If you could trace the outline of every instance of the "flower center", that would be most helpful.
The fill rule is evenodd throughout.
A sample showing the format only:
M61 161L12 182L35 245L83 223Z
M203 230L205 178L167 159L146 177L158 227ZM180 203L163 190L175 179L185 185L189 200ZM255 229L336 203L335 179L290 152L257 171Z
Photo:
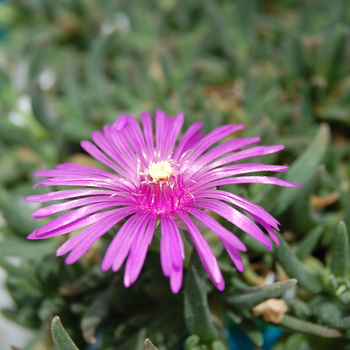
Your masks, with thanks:
M152 177L153 181L157 181L166 180L172 175L173 170L169 162L167 161L160 161L156 163L155 163L151 161L149 166L148 169L148 174Z

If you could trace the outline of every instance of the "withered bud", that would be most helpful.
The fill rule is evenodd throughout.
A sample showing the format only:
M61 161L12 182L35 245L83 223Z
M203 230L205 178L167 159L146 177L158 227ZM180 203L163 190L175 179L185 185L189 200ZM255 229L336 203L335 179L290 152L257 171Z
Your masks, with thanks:
M288 308L286 302L282 299L278 299L272 298L268 300L259 304L252 309L253 315L256 317L262 316L265 322L271 322L277 324L281 322Z

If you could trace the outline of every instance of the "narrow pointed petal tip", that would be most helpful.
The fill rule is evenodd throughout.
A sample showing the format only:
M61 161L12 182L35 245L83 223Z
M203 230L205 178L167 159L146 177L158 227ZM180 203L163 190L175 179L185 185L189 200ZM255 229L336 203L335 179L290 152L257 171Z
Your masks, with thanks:
M26 239L31 240L37 240L41 238L37 237L35 231L33 232L26 237Z
M173 293L176 294L180 291L182 285L183 273L183 267L181 266L180 268L176 270L174 269L170 277L170 286Z
M124 280L123 278L124 285L127 289L128 288L130 287L132 283L129 277L125 272L124 274Z
M216 288L220 291L223 291L225 288L225 282L223 278L219 281L220 282L215 284Z
M119 131L125 129L123 128L127 125L129 116L127 115L121 115L112 125L112 127Z
M103 261L101 265L101 270L105 272L109 270L111 266L109 266L109 264Z
M241 264L235 264L236 269L240 272L243 272L244 270L244 264L243 263Z

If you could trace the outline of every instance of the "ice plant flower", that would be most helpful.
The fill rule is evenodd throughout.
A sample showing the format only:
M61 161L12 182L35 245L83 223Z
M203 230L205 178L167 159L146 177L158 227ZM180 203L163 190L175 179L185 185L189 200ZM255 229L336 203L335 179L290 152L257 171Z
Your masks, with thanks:
M91 135L93 142L81 141L82 148L93 157L111 169L107 171L79 164L66 163L55 166L53 170L38 171L34 176L50 178L39 182L34 186L73 186L82 188L29 196L25 199L31 202L66 201L36 210L32 215L36 220L69 210L31 233L28 239L43 239L69 233L81 229L77 234L67 240L57 251L57 257L69 253L65 261L68 265L76 262L87 252L94 242L121 221L126 219L108 247L102 262L102 269L118 271L126 259L124 284L127 288L136 280L140 273L157 224L160 223L160 255L162 271L170 280L171 290L176 294L181 287L183 273L184 245L178 224L186 227L203 264L213 284L220 290L224 289L225 283L214 254L198 228L199 221L219 237L239 272L244 269L240 254L247 249L240 239L209 215L208 211L218 214L244 231L268 248L272 249L272 243L262 229L264 229L275 243L280 244L273 228L278 230L278 221L259 206L234 194L218 189L220 185L250 183L272 184L289 187L299 185L276 178L264 176L241 176L244 174L265 171L273 172L286 171L286 166L268 165L257 163L231 164L236 161L280 151L284 146L257 146L242 150L244 148L260 141L260 137L231 139L208 150L213 145L235 132L244 129L244 125L224 125L205 135L200 129L204 123L197 122L190 126L177 143L184 119L183 113L174 118L157 109L155 117L155 133L153 128L151 115L145 112L141 116L142 128L136 119L128 115L121 115L112 126L105 125L102 131L94 131ZM240 212L250 214L253 220Z

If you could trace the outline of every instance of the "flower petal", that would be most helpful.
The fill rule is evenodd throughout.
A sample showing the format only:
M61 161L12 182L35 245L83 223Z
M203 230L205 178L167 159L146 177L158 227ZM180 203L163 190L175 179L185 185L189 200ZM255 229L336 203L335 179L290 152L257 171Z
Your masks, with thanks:
M110 168L118 173L122 174L124 173L122 169L113 162L105 155L92 143L88 141L81 141L80 145L83 149L93 157Z
M127 232L122 236L120 236L120 240L115 244L114 252L115 256L112 267L112 270L115 272L119 270L126 258L130 251L131 246L133 242L138 235L144 235L144 232L150 219L149 215L145 214L139 214L134 224L130 229L131 230Z
M237 177L228 179L219 180L211 182L209 182L199 187L202 189L210 188L229 184L255 183L260 184L271 184L279 186L288 187L302 187L302 186L296 183L291 182L276 178L272 177L262 176L245 176L241 177Z
M107 178L120 179L120 176L110 172L97 168L85 165L73 163L64 163L54 166L54 170L66 171L78 174L82 174L82 172L86 173L87 174L94 174L107 177ZM58 175L53 175L56 176Z
M143 126L143 130L145 139L147 146L149 158L150 161L154 161L154 140L153 135L152 118L150 113L146 112L145 112L141 114L141 119Z
M219 266L215 257L208 244L202 235L197 227L187 214L179 212L178 214L186 226L191 237L202 262L210 278L215 286L220 290L224 290L224 280L220 270Z
M190 158L192 163L206 150L211 146L225 137L237 131L244 129L246 127L242 124L238 125L226 125L219 127L204 137L203 138L197 147L194 149L192 154Z
M73 211L65 214L59 217L54 219L40 228L36 229L36 236L39 236L43 234L76 221L76 220L103 209L111 208L119 205L119 201L113 201L109 202L106 202L88 205Z
M244 159L275 153L285 148L283 145L275 145L273 146L257 146L244 150L238 152L232 155L230 155L219 160L208 166L208 170L211 169L230 163Z
M248 163L243 164L238 164L230 166L218 168L212 170L208 172L204 175L204 174L200 172L194 175L192 179L195 181L198 179L201 179L207 182L213 181L213 180L225 178L248 173L257 172L286 172L288 168L287 166L281 166L260 164ZM194 190L195 186L191 189Z
M33 231L27 238L32 240L49 238L64 234L69 233L87 226L90 225L119 210L120 209L115 209L107 211L91 215L87 217L78 219L68 224L46 232L45 233L37 234L38 229Z
M74 198L79 197L93 196L100 195L105 195L110 196L115 194L115 191L101 190L91 190L85 189L87 190L66 190L54 192L44 193L46 194L33 195L25 197L25 201L30 202L36 202L41 203L51 201L61 200Z
M85 229L81 231L67 241L57 250L56 255L60 256L70 252L68 256L65 261L67 264L71 264L75 262L81 258L91 247L96 240L101 237L121 220L125 218L126 216L130 215L135 211L128 209L123 208L118 211L112 214L97 222Z
M205 123L201 122L196 122L189 127L181 139L174 153L173 157L174 161L178 161L181 156L182 156L183 152L183 150L186 146L191 140L193 136L203 125Z
M123 132L107 125L106 124L103 128L104 133L106 137L116 150L119 156L119 164L127 169L132 171L136 169L137 158L134 152L130 146Z
M193 166L202 168L209 163L229 153L258 142L262 139L259 137L255 137L253 138L237 138L226 142L222 144L217 146L203 155L194 162Z
M236 267L238 271L243 272L244 268L244 266L239 250L234 247L230 245L225 242L223 242L224 246L230 257Z
M180 133L184 122L184 115L185 114L181 113L176 116L172 129L170 131L169 141L167 142L168 144L168 146L166 154L167 157L171 155L172 154L174 150L175 144Z
M201 203L196 202L190 206L199 207L205 209L210 210L216 213L232 223L239 228L250 235L255 239L271 250L272 248L272 244L270 240L265 235L261 229L251 220L237 210L226 204L216 200L206 200L205 202Z
M148 248L151 243L153 236L157 217L153 216L150 220L146 229L142 235L142 233L137 236L132 245L130 251L129 256L126 263L124 277L124 286L128 287L135 282L139 275L143 266L146 256Z
M249 214L265 228L269 235L271 239L275 242L277 246L280 246L280 242L278 237L273 230L271 226L266 223L263 219L252 213L248 212Z
M206 226L216 234L221 240L229 242L233 246L242 251L246 251L247 249L243 242L235 236L235 235L220 224L208 214L195 208L188 208L188 212L195 217Z
M111 202L115 201L116 197L111 198L108 196L93 196L91 197L78 199L63 203L53 205L38 209L31 214L35 219L41 219L51 215L59 213L67 210L94 203ZM126 201L123 202L127 203Z
M104 256L101 267L103 271L106 271L111 268L113 264L116 257L116 253L118 249L120 244L123 240L125 236L129 234L130 232L134 235L136 231L132 230L135 224L140 217L140 213L136 213L136 214L130 217L123 225L119 230L109 245ZM128 251L127 251L125 256L125 258L128 253ZM121 264L120 265L122 264L124 260L123 260Z
M201 194L196 194L196 199L199 200L207 198L212 199L216 199L228 202L237 206L244 210L248 213L253 212L258 216L262 218L265 222L272 226L276 229L279 230L278 228L279 222L271 215L261 207L251 202L229 192L218 190L206 190L199 193Z
M174 269L173 270L170 276L170 285L171 289L174 294L177 294L181 288L183 276L183 267L181 266L178 270Z

